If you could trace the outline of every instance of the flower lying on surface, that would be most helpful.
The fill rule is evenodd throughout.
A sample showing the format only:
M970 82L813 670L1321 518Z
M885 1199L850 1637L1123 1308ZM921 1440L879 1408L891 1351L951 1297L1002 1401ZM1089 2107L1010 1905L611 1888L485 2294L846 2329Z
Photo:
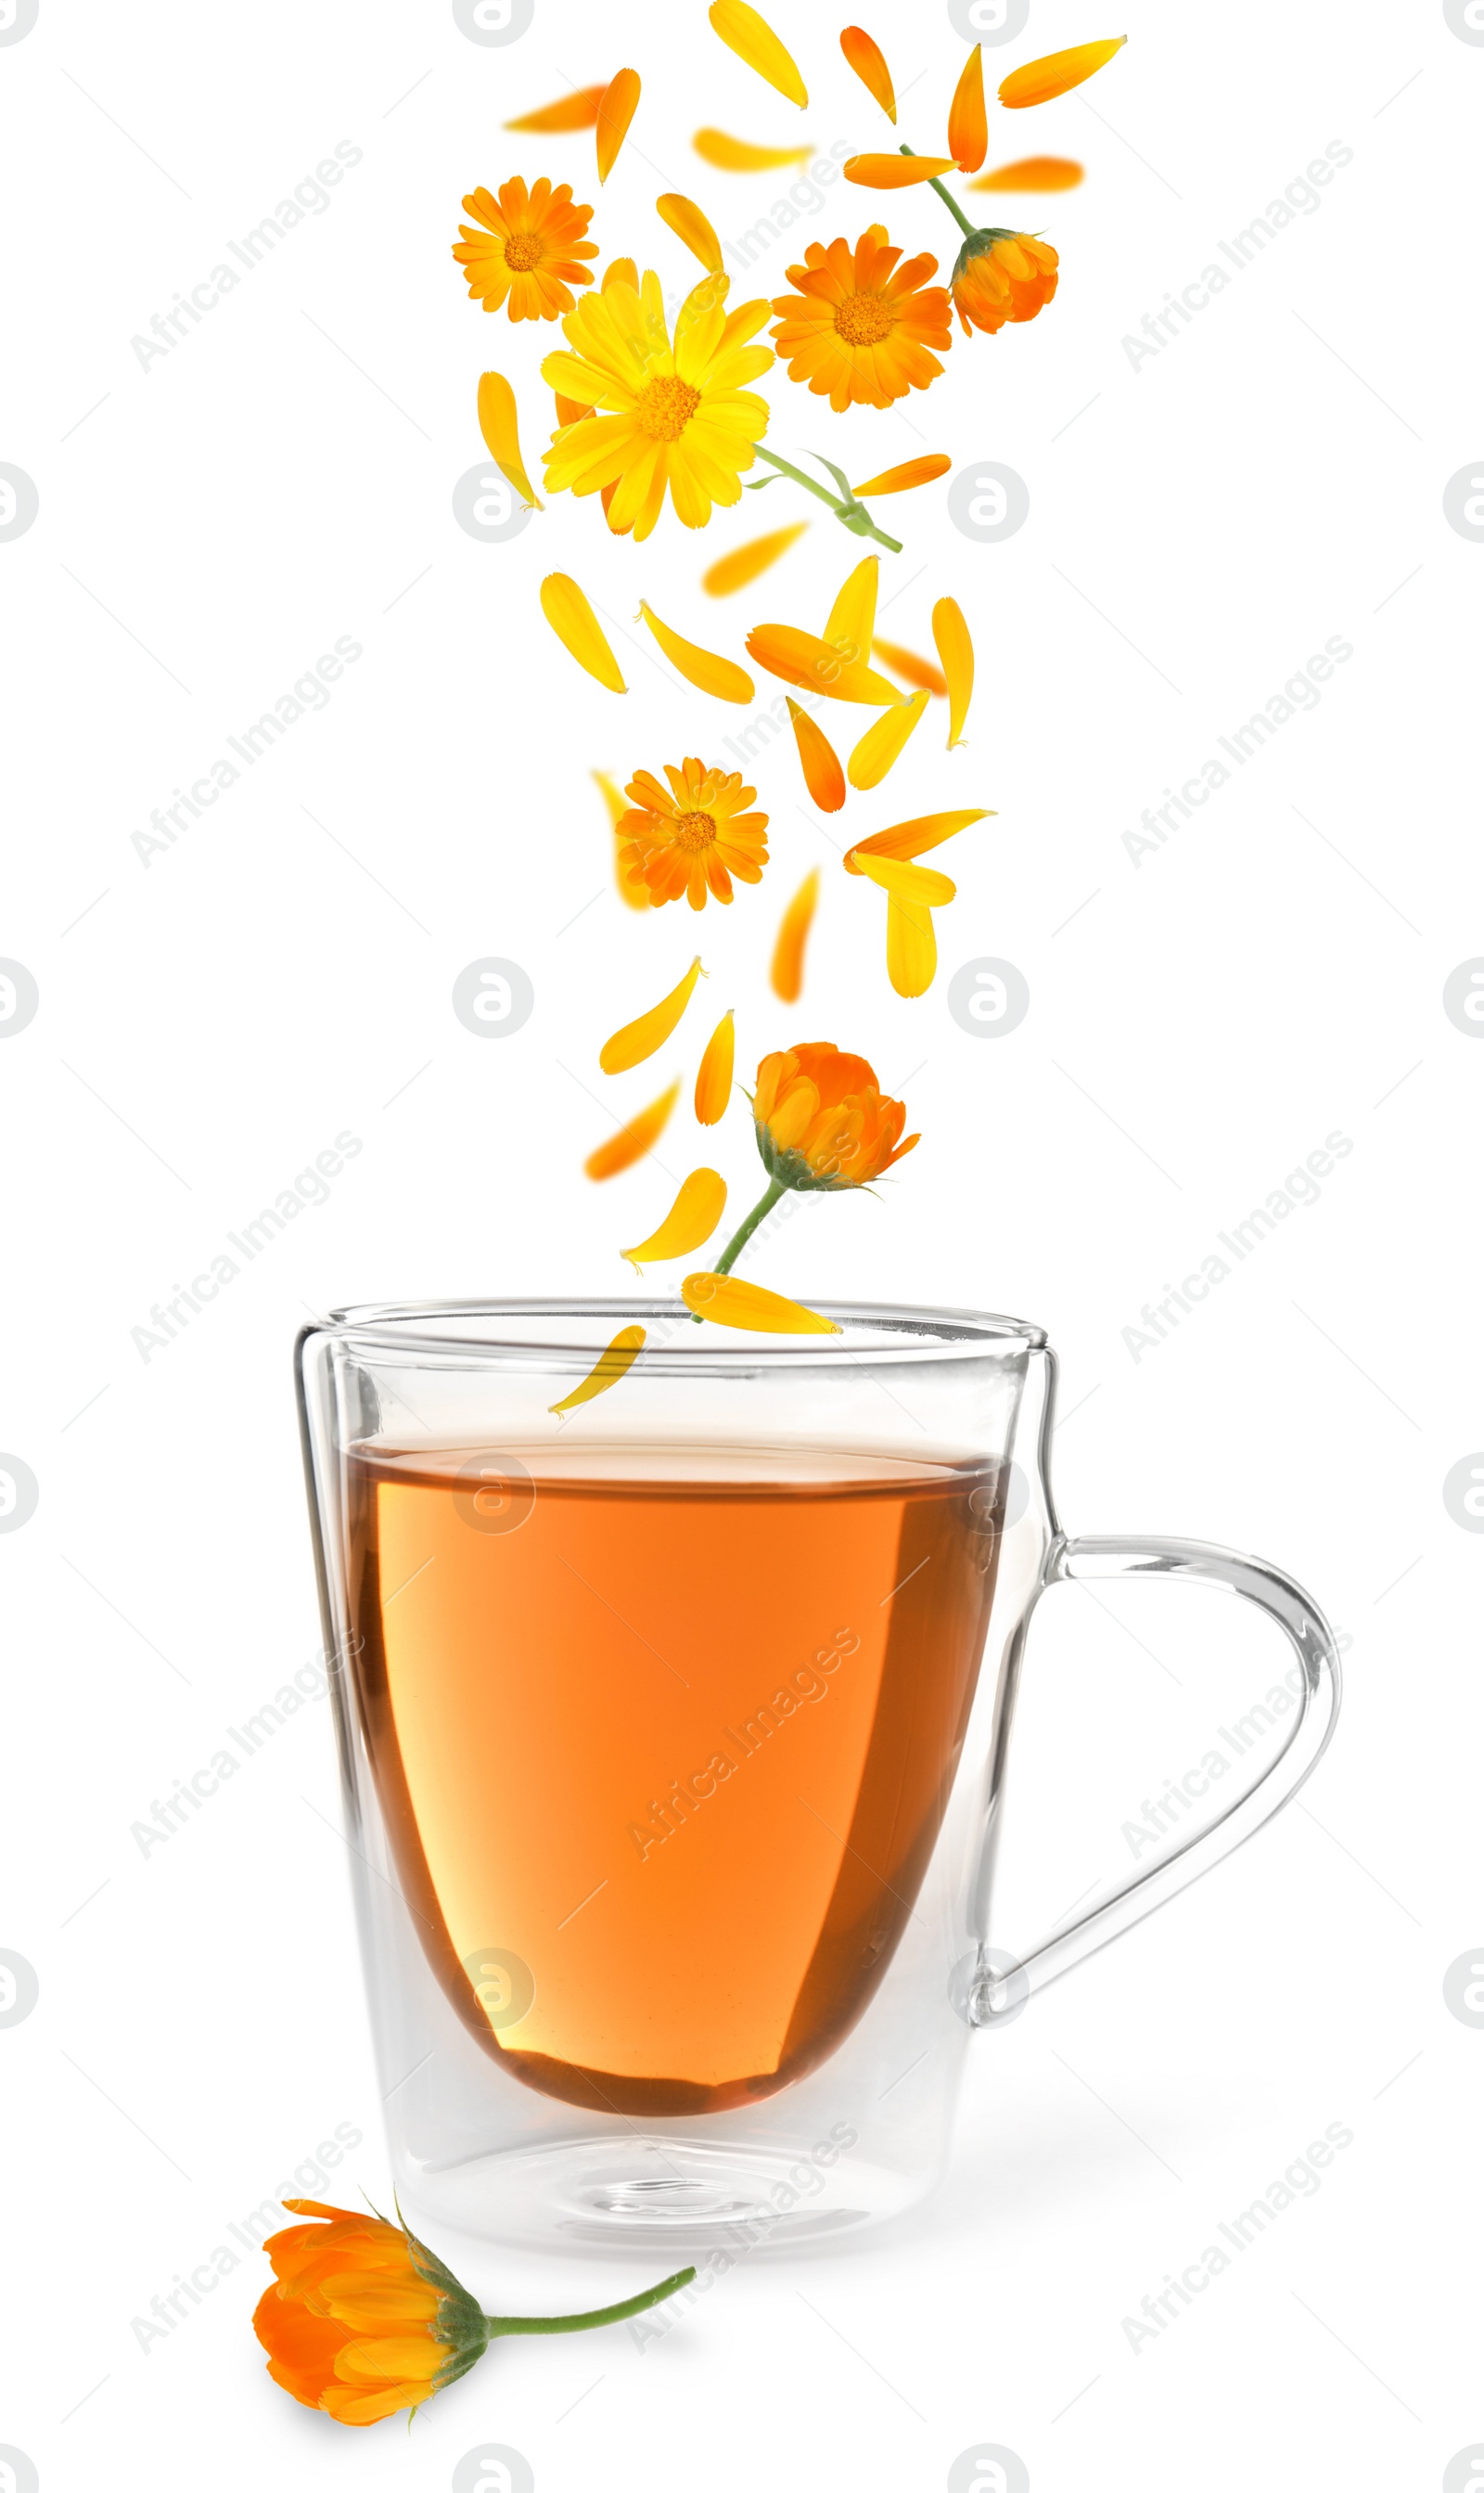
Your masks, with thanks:
M668 793L647 771L639 771L626 789L633 805L617 827L626 840L621 858L630 881L647 886L651 903L660 907L684 895L694 910L704 908L708 894L727 904L732 900L732 875L756 885L767 862L766 815L749 812L757 791L744 785L740 775L704 766L698 757L689 757L679 766L665 766Z
M906 1113L903 1102L882 1095L869 1061L822 1042L802 1044L765 1056L758 1067L753 1105L756 1140L762 1162L780 1189L831 1190L866 1186L912 1150L920 1138L916 1132L901 1140Z
M946 288L927 285L938 268L935 255L926 253L905 262L882 225L873 224L852 248L841 237L826 248L811 242L802 262L786 271L795 292L775 298L771 309L780 315L771 333L793 380L807 383L812 393L829 396L832 408L841 413L852 403L883 408L914 388L925 389L944 369L931 348L947 349L951 343L951 314Z
M291 2213L318 2220L282 2230L263 2243L278 2281L262 2297L253 2315L254 2331L268 2355L269 2375L301 2403L348 2425L367 2425L400 2411L414 2409L471 2369L496 2335L562 2333L608 2324L652 2306L695 2276L690 2267L639 2297L594 2312L537 2319L490 2318L442 2263L407 2230L373 2216L299 2198L282 2202Z
M462 265L471 297L482 301L487 312L496 312L504 303L511 320L554 318L575 309L571 286L591 285L590 273L579 263L598 256L597 246L585 240L592 208L574 205L570 184L555 188L543 176L528 193L525 181L518 176L502 185L497 198L481 187L462 199L464 209L485 230L463 225L452 255Z
M1056 293L1059 258L1054 247L1032 236L1005 229L986 228L966 239L958 255L953 272L952 294L965 335L971 328L993 334L1006 324L1031 320Z

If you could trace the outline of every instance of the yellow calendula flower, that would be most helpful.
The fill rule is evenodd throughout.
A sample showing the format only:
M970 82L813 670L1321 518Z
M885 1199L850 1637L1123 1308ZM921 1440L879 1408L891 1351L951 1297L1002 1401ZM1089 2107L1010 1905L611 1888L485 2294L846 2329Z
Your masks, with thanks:
M597 246L584 239L593 210L574 204L570 184L555 188L544 176L528 191L523 179L517 177L502 185L497 197L482 187L463 198L464 211L478 220L478 226L460 226L461 240L453 246L453 256L462 266L471 296L493 314L504 304L510 320L553 319L575 308L571 286L591 285L590 273L580 263L598 256Z
M631 882L646 886L654 907L685 897L694 911L703 909L709 895L726 904L732 900L732 876L751 884L758 883L767 862L766 815L750 811L757 791L743 784L740 773L727 773L692 756L677 768L665 765L668 791L648 771L639 771L627 787L632 808L617 827L626 841L622 858Z
M562 321L570 351L551 353L541 368L549 386L596 411L562 431L545 456L548 490L585 496L612 487L607 521L614 533L648 538L669 493L676 515L689 528L706 526L714 507L739 501L742 473L756 463L754 445L767 429L767 404L744 387L773 363L769 348L750 344L767 321L766 301L746 302L727 317L725 309L728 281L721 274L704 277L680 307L671 346L659 278L647 271L638 289L618 279L574 307Z
M841 237L825 248L811 242L802 261L786 272L795 291L774 299L772 309L779 316L771 333L792 379L828 398L834 411L843 412L851 403L882 407L931 383L944 369L931 348L947 349L953 337L947 289L926 283L936 273L937 259L929 253L905 261L881 225L873 225L852 248Z

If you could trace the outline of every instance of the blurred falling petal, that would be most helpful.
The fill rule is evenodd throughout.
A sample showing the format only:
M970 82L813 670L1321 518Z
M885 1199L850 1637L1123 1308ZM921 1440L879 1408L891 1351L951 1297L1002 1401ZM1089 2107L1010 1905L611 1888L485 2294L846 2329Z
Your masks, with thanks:
M697 1072L694 1097L695 1113L698 1123L708 1126L719 1123L729 1103L734 1065L734 1020L732 1008L728 1008L720 1021L707 1043Z
M596 155L600 183L606 183L625 138L640 97L640 78L631 67L619 70L601 98L596 118Z
M563 1414L608 1391L626 1375L645 1343L646 1329L637 1324L623 1328L604 1351L587 1377L570 1394L549 1408L553 1415Z
M575 91L551 104L508 121L503 126L508 131L543 135L577 132L595 126L605 90L602 83Z
M1123 37L1086 44L1043 56L1012 72L998 86L999 104L1010 108L1023 108L1054 100L1087 79L1111 60L1128 39Z
M708 14L713 30L729 48L770 85L801 108L808 105L808 93L795 62L767 21L744 0L714 0Z
M704 1167L692 1172L683 1182L671 1209L652 1235L637 1246L619 1251L638 1271L643 1262L668 1260L693 1254L710 1239L723 1216L727 1198L727 1187L718 1172Z
M974 651L968 628L960 607L952 597L941 598L935 604L932 619L935 642L948 686L950 716L947 749L951 750L960 742L970 704L974 678Z
M953 463L948 454L930 454L890 468L863 484L852 487L851 492L856 496L888 495L908 490L935 480L949 471Z
M842 1329L832 1321L785 1297L734 1277L704 1273L688 1276L680 1284L682 1300L695 1315L726 1327L757 1332L787 1334L838 1334Z
M611 1074L631 1069L654 1054L679 1024L702 969L698 954L681 980L660 1003L611 1036L602 1046L599 1061L603 1071Z
M500 373L489 372L480 376L477 397L478 421L488 449L507 480L529 506L539 511L543 507L526 474L519 447L517 405L512 386Z
M628 808L628 801L609 774L595 768L590 772L604 796L614 831L613 857L615 880L620 896L630 909L646 913L651 905L647 889L641 883L636 887L627 878L621 860L621 853L625 843L617 837L617 826Z
M846 855L844 861L846 871L859 874L862 870L859 858L869 856L913 860L981 820L990 818L989 809L969 809L918 817L893 826L857 843Z
M902 646L876 639L873 646L873 653L908 681L935 696L945 696L948 690L947 680L938 667Z
M799 522L748 541L715 562L702 576L701 586L710 595L718 598L731 594L748 585L775 562L808 527L809 522Z
M974 43L951 102L946 140L955 163L964 172L977 172L983 164L988 142L988 129L981 46Z
M539 595L543 613L554 633L577 662L607 689L623 695L627 689L609 646L583 591L570 576L555 571L544 579Z
M725 701L742 705L753 700L756 690L753 678L735 663L689 642L656 616L645 601L640 599L639 612L657 642L681 676L697 689Z
M812 151L808 145L792 148L770 148L750 144L710 127L696 132L693 141L694 150L715 169L742 173L776 169L807 161Z
M1084 179L1084 168L1077 161L1049 156L1035 156L1015 161L981 176L966 186L972 193L1049 193L1065 191L1077 186Z
M787 706L807 790L814 804L828 813L838 812L846 800L846 787L845 772L833 747L816 721L788 697Z
M897 118L896 101L891 74L884 57L875 41L863 28L851 26L843 30L840 39L841 49L849 66L895 126Z
M876 787L896 763L929 704L930 694L924 688L881 714L859 739L848 760L847 773L851 786L863 791Z
M912 999L926 993L933 983L936 966L936 943L931 913L924 905L887 895L887 965L890 981L897 994Z
M816 868L810 873L790 902L782 920L771 962L770 980L774 993L786 1004L796 1004L802 990L805 949L817 900L820 874Z
M665 1128L679 1092L678 1081L590 1155L584 1164L584 1172L593 1181L603 1181L627 1169L649 1152Z

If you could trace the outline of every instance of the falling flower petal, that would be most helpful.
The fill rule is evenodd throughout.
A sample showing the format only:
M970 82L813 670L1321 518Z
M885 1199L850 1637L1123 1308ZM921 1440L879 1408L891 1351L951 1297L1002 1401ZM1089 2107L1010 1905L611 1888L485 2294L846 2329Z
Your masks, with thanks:
M707 15L714 31L728 47L770 85L801 108L808 105L808 93L795 62L766 20L744 0L714 0Z
M631 1069L655 1053L678 1025L702 972L698 954L681 980L659 1004L612 1035L601 1048L599 1060L603 1071L611 1074Z
M819 872L815 868L805 880L790 902L782 920L771 962L770 980L774 992L784 1003L796 1004L802 989L805 947L817 902Z
M948 454L930 454L888 469L863 484L852 487L851 492L857 497L900 493L935 480L948 472L953 463Z
M948 120L947 142L957 166L965 172L977 172L984 162L989 137L983 77L982 50L977 42L972 47L952 100Z
M973 193L995 193L1006 192L1038 193L1061 192L1078 186L1084 178L1083 167L1077 161L1049 156L1035 156L1015 161L981 176L966 186Z
M814 718L789 698L787 706L808 793L816 805L825 812L835 813L844 805L846 792L846 775L832 745Z
M850 784L858 790L868 790L879 784L896 763L929 704L929 691L919 689L908 701L901 702L880 715L859 739L848 760L847 772Z
M713 226L697 204L678 193L661 195L656 201L657 211L665 223L708 270L720 273L724 267L721 247Z
M742 705L754 700L756 685L744 670L727 659L690 643L656 616L645 601L640 600L639 613L660 646L681 676L697 689L725 701Z
M851 662L866 659L872 646L879 573L879 556L868 556L853 568L837 595L825 626L824 640L845 658Z
M910 683L935 696L945 696L948 690L947 679L937 667L904 646L876 639L873 646L873 654L891 667Z
M989 808L937 813L905 822L854 844L843 859L847 872L861 873L860 857L868 856L911 861L979 821L989 818Z
M832 1321L785 1297L732 1276L700 1273L689 1276L680 1283L681 1298L694 1314L726 1327L757 1332L787 1334L838 1334L842 1329Z
M592 1399L618 1383L627 1374L646 1342L646 1328L636 1324L622 1329L604 1351L586 1378L565 1397L549 1407L552 1415L559 1415Z
M621 863L621 852L625 842L616 836L618 825L628 809L627 799L609 774L595 768L591 773L604 796L615 834L613 853L615 880L620 896L631 909L646 913L650 905L647 889L641 885L636 888L628 880Z
M712 1237L725 1210L728 1189L717 1171L705 1167L693 1171L682 1184L670 1211L649 1238L634 1247L619 1252L638 1270L643 1262L670 1260L693 1254Z
M600 83L572 93L550 105L506 122L503 126L509 131L542 135L576 132L594 127L606 88Z
M728 1105L732 1087L734 1057L734 1021L732 1008L728 1008L720 1021L707 1043L697 1072L694 1097L695 1113L698 1123L708 1126L718 1124Z
M710 595L718 598L731 594L748 585L775 562L808 527L809 522L800 522L747 541L710 566L702 576L701 586Z
M612 653L583 591L569 575L556 572L544 579L539 596L543 613L554 633L578 663L607 688L622 695L627 689Z
M843 168L846 178L855 184L880 191L897 191L922 184L956 168L953 157L900 156L868 153L852 156L845 161Z
M843 30L840 39L841 49L847 63L894 125L897 119L896 101L891 74L884 57L875 41L863 28L851 26Z
M948 905L957 895L957 887L950 878L932 869L899 860L869 856L859 858L856 870L885 889L892 898L929 909Z
M887 895L887 964L890 982L897 993L907 999L925 994L933 983L936 966L936 942L931 913L924 905Z
M584 1172L593 1181L603 1181L627 1169L650 1151L666 1126L679 1092L678 1081L591 1154L584 1163Z
M960 743L970 702L974 678L974 651L967 624L957 602L949 596L935 603L932 619L935 642L948 686L950 706L948 750Z
M480 377L477 398L478 420L486 444L504 476L529 506L540 511L543 507L526 474L519 448L517 405L511 385L501 374L490 371Z
M884 707L897 703L897 689L860 661L847 661L829 643L789 625L764 624L749 634L745 646L757 663L785 681L839 700Z
M694 150L715 169L742 173L776 169L807 161L813 151L808 145L794 148L770 148L750 144L709 127L696 133L693 141Z
M640 78L631 67L619 70L602 96L596 117L596 152L600 183L606 183L625 138L640 97Z
M1126 36L1090 43L1044 56L1012 72L998 86L999 104L1010 108L1022 108L1054 100L1084 81L1113 57L1127 41Z

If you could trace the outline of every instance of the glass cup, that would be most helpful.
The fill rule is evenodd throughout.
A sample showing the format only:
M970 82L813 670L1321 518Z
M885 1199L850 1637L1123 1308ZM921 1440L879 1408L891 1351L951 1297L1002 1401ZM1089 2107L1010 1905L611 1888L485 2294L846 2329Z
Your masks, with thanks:
M365 1967L399 2200L417 2220L522 2243L787 2247L901 2211L927 2194L944 2171L969 2039L1184 1887L1263 1824L1301 1786L1331 1735L1340 1691L1335 1639L1307 1595L1269 1565L1190 1540L1065 1537L1048 1478L1056 1361L1038 1327L971 1311L833 1305L838 1336L725 1335L668 1301L402 1303L343 1309L301 1335L297 1362L305 1454ZM1029 1618L1049 1585L1130 1575L1189 1578L1242 1595L1277 1621L1294 1649L1298 1697L1284 1746L1221 1815L1012 1959L993 1944L992 1907L1009 1746ZM643 1355L616 1387L563 1418L550 1415L623 1323L647 1326Z

